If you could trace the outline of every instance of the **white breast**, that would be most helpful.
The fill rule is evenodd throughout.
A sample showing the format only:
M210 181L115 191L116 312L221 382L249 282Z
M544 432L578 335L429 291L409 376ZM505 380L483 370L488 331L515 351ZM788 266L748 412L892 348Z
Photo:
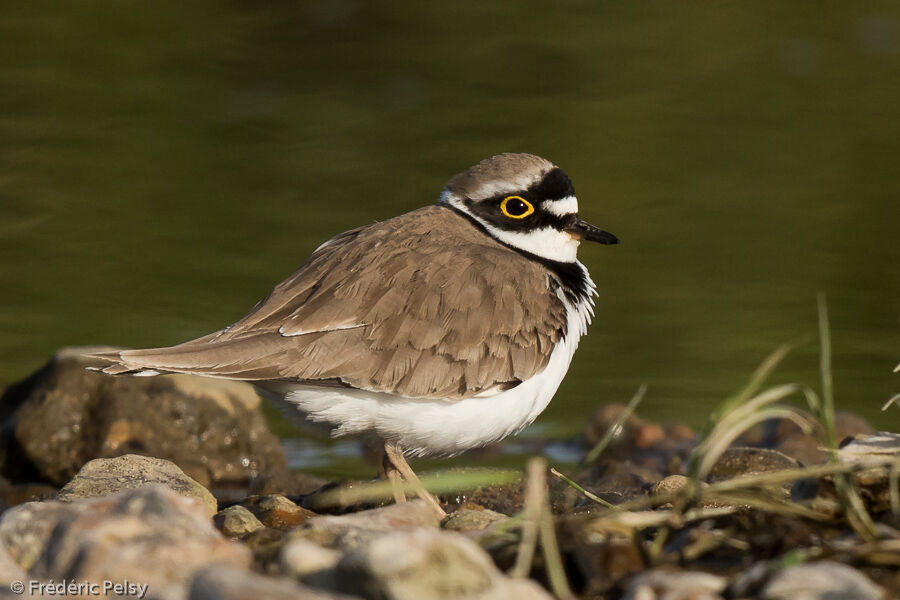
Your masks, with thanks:
M483 446L518 432L533 421L546 408L567 372L573 355L592 315L592 300L573 307L562 297L567 309L567 336L553 349L545 370L507 391L488 393L462 400L415 399L349 388L318 386L302 384L284 384L280 390L284 404L296 410L282 410L286 414L329 426L333 436L374 432L383 439L397 443L411 456L453 455L474 447ZM593 283L588 279L589 284L593 291Z

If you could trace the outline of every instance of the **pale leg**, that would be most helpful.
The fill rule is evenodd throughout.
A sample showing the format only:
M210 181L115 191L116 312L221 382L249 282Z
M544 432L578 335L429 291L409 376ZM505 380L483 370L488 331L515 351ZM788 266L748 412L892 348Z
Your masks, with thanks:
M390 455L387 451L387 446L382 459L381 469L382 474L391 484L393 495L396 503L403 503L407 501L405 493L403 489L403 481L401 473L393 463Z
M404 458L402 450L394 444L387 442L385 444L385 463L389 462L399 473L413 488L418 496L432 506L436 513L442 518L446 515L437 499L426 490L415 473ZM395 500L397 497L397 488L395 485L394 490ZM391 473L385 468L386 473Z

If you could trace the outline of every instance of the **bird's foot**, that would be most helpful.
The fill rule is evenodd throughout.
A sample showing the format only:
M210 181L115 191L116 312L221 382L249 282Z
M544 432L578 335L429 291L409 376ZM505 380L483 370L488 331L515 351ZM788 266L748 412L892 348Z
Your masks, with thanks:
M391 484L392 492L396 503L405 503L407 500L404 490L403 481L403 477L392 461L389 454L386 451L382 459L382 474Z
M406 498L401 481L405 480L419 498L423 499L434 511L441 520L446 514L436 497L426 490L419 479L406 460L401 449L393 443L385 442L385 453L382 464L382 469L392 485L395 502L405 502Z

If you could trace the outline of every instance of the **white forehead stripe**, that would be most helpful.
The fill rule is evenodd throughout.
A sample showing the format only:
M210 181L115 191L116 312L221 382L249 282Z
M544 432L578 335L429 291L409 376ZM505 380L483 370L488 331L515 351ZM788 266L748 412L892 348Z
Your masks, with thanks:
M563 217L578 213L578 205L577 198L573 196L568 196L558 200L544 201L542 204L542 208L546 211L556 216Z
M520 175L514 179L489 181L484 183L476 189L471 191L468 195L470 199L477 201L485 200L497 195L520 193L542 179L543 173L528 175Z

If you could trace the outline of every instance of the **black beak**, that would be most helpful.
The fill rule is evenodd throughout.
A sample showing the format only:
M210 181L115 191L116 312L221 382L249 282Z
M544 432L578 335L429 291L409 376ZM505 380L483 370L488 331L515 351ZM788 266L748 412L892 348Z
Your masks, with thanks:
M580 219L576 219L573 223L567 225L564 231L581 240L597 242L606 245L617 244L620 240L613 234L598 228Z

